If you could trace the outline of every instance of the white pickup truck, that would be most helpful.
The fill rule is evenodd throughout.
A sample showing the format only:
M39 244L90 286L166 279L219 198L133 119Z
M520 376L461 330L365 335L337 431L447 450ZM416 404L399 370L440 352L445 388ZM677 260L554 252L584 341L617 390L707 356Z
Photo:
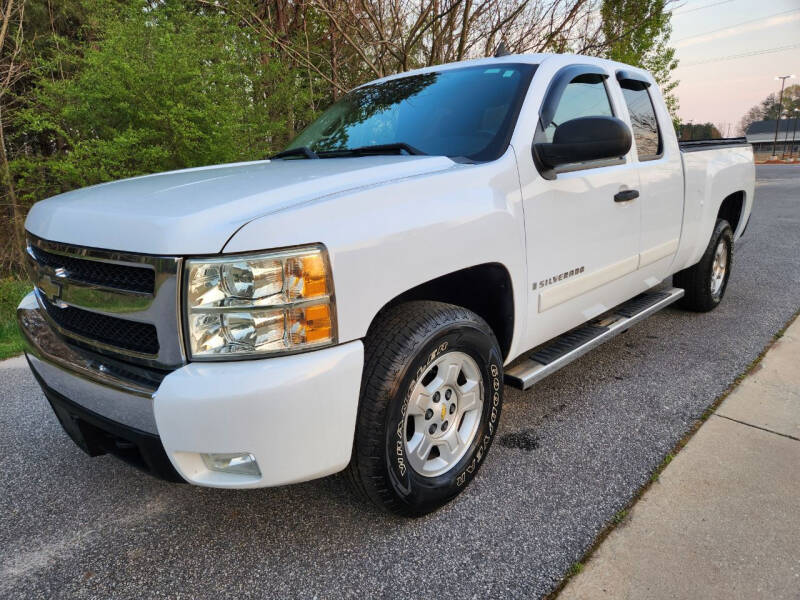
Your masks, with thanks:
M524 388L675 300L688 310L711 311L723 298L730 273L733 245L746 228L754 197L752 148L741 139L679 144L653 76L630 66L582 55L508 55L427 68L370 82L342 97L272 160L195 168L128 179L73 191L35 204L27 219L29 267L35 289L17 309L30 366L65 430L89 455L112 453L165 479L226 488L274 487L347 470L356 490L386 510L411 517L431 512L459 494L476 474L497 433L505 384Z

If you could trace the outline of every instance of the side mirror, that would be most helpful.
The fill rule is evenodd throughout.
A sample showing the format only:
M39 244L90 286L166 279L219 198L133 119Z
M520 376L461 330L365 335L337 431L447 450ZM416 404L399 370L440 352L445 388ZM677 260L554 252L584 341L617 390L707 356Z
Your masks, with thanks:
M552 143L534 143L533 148L535 156L542 165L550 169L566 164L621 157L630 150L632 142L631 132L625 123L616 117L603 116L583 117L564 122L556 127Z

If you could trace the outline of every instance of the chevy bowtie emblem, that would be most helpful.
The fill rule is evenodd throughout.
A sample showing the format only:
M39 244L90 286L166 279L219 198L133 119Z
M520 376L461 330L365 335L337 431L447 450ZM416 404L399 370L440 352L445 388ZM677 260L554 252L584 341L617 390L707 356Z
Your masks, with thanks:
M56 306L61 309L67 308L68 305L61 298L62 293L63 289L61 284L59 282L57 285L57 293L52 299L52 303Z
M42 276L39 281L39 288L52 305L62 309L68 306L62 299L63 283L49 276Z
M443 421L446 417L447 413L447 409L443 402L441 410L441 417Z
M62 283L51 279L55 292L51 298L52 304L61 309L67 308L67 305L61 298L63 292L63 288Z

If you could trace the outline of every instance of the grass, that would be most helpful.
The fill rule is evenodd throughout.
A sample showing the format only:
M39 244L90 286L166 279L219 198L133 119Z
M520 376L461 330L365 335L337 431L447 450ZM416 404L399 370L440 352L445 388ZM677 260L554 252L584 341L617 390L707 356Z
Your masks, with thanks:
M568 577L573 577L581 573L583 569L583 563L579 562L574 562L571 566L568 572Z
M614 525L618 525L624 520L628 513L628 510L624 509L622 509L615 514L611 521Z
M9 358L22 352L22 341L17 328L16 317L16 309L19 302L31 289L30 283L11 278L0 279L0 359Z
M674 457L674 453L670 452L666 456L655 470L651 475L651 482L655 482L659 481L660 474L670 463Z

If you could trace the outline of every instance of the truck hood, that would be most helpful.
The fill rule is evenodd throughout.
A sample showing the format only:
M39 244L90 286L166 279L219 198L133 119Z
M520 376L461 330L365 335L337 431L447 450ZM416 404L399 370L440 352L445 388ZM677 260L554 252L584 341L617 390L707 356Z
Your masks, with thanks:
M90 247L138 253L169 255L207 254L220 252L229 238L243 225L256 218L335 194L447 169L457 164L445 157L393 156L263 161L212 166L155 174L97 185L65 193L40 202L33 206L26 221L26 229L35 235L48 240ZM298 243L314 241L298 238Z

